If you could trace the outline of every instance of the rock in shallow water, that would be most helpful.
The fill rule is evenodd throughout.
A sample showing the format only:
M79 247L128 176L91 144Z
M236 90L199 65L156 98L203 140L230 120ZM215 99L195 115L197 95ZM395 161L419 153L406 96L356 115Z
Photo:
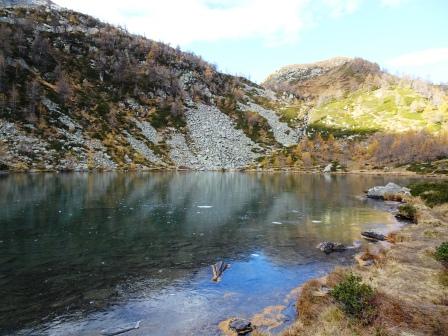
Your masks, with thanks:
M247 320L241 319L236 319L232 321L231 321L229 325L230 329L235 331L239 335L245 335L249 333L254 330L254 327L253 327L251 322Z
M325 241L318 244L316 248L320 249L323 252L327 254L329 254L333 252L341 252L346 250L346 247L342 244L335 242L331 242Z

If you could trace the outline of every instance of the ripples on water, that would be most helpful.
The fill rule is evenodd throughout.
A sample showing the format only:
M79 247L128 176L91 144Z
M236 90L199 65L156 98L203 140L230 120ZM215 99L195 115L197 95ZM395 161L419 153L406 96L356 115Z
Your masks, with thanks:
M95 335L102 329L142 319L141 328L129 335L214 335L219 321L235 315L249 317L267 305L287 304L286 316L292 319L294 312L291 301L283 302L289 291L310 278L323 274L336 264L350 262L351 256L345 253L325 256L314 248L321 240L336 240L348 244L359 238L359 231L371 228L390 229L397 224L381 203L361 200L358 196L368 187L392 181L405 184L407 179L358 176L325 176L281 174L203 173L106 173L102 174L61 174L13 175L0 177L0 334ZM232 265L219 284L211 283L210 264L223 259Z

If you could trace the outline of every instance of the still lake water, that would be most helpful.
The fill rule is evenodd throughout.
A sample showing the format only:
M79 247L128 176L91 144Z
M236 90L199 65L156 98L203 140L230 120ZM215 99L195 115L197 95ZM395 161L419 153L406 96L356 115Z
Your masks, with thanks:
M396 177L300 175L296 174L217 173L186 173L22 174L0 176L0 335L99 335L101 330L141 320L141 328L126 335L218 335L218 322L233 316L250 317L269 305L285 305L284 320L293 320L295 296L287 296L290 291L308 279L324 274L337 264L351 263L353 251L326 256L314 247L322 240L335 240L349 245L359 238L360 231L368 229L391 230L397 227L396 219L386 211L387 203L360 199L364 189L391 181L406 185L409 179ZM219 283L212 283L210 265L222 259L231 264Z

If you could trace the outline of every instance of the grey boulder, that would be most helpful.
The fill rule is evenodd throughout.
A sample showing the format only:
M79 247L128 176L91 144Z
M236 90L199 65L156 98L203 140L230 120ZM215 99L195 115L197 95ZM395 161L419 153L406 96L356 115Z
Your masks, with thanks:
M377 199L384 199L386 194L387 195L397 195L406 196L410 195L410 189L406 188L407 187L402 187L394 183L390 182L385 186L376 186L367 190L367 196L368 198Z

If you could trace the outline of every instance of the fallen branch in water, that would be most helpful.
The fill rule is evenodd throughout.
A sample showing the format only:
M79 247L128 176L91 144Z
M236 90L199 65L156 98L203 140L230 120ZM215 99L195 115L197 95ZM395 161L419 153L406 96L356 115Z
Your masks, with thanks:
M119 327L103 330L101 332L102 335L111 336L117 335L128 332L135 329L138 329L140 326L141 321L137 321L137 322L130 323Z
M225 270L230 266L222 261L219 261L219 262L211 266L213 274L212 281L217 282L219 281L221 276Z

